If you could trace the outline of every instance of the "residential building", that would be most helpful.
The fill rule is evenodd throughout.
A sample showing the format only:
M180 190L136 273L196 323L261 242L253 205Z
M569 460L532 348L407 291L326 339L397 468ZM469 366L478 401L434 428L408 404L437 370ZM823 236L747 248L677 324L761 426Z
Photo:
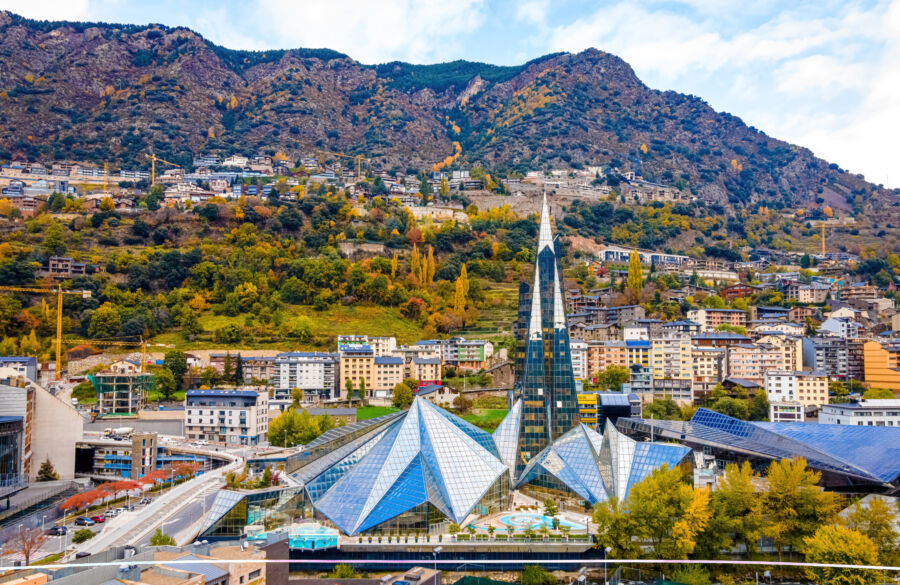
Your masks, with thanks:
M852 299L864 299L877 298L883 295L875 285L868 284L864 282L859 282L837 288L836 293L837 300L846 301Z
M769 344L744 344L732 346L727 349L727 369L729 378L741 378L761 383L764 379L765 372L769 370L783 370L785 364L782 349Z
M815 282L809 283L805 283L798 281L790 281L785 284L784 288L785 294L787 299L806 304L820 304L825 302L831 289L830 285Z
M371 384L367 385L368 397L383 398L391 398L394 387L403 381L405 372L405 368L404 359L397 357L388 356L384 357L374 357L372 362L373 372L373 379ZM438 370L440 367L439 362L439 358L412 358L411 362L420 359L434 359L438 361Z
M711 331L716 329L721 325L727 325L737 327L745 327L747 323L747 315L745 311L737 309L696 309L688 311L687 318L698 323L702 331Z
M628 367L628 354L625 341L588 341L586 355L586 372L587 376L592 376L597 373L605 370L612 365Z
M807 318L811 318L815 316L817 312L817 309L810 307L806 307L798 305L790 308L787 314L787 320L796 323L805 323Z
M0 368L9 369L11 373L25 378L33 382L37 382L38 364L36 357L14 356L0 357Z
M864 373L866 385L872 388L885 388L896 392L900 391L900 342L886 342L868 341L863 344L864 360Z
M850 374L849 365L849 342L845 339L834 337L804 337L802 341L803 363L812 370L823 372L831 379L841 381L847 380Z
M303 391L304 401L313 401L334 400L341 397L341 387L339 381L340 370L339 366L340 358L338 354L317 352L289 352L276 355L274 362L276 374L275 397L282 399L290 399L292 390L298 388Z
M626 364L628 367L639 366L649 368L652 375L652 356L651 345L649 341L637 340L625 342L626 356Z
M786 401L782 402L769 402L769 421L775 423L793 423L805 421L805 409L804 405L796 401Z
M726 348L693 346L691 350L692 376L693 383L692 388L694 397L696 398L708 395L718 383L722 381L725 375Z
M51 256L48 261L48 265L45 274L51 278L58 281L88 274L88 265L83 262L76 262L73 258L69 257Z
M719 291L720 296L727 301L730 301L739 298L749 297L758 292L760 292L754 286L743 283L739 283L726 287Z
M354 390L358 391L363 384L367 391L366 396L371 396L371 389L374 382L374 353L367 344L360 347L345 347L340 354L340 384L346 388L348 379ZM347 396L352 400L353 396Z
M628 264L630 257L633 252L637 251L642 264L648 266L655 265L661 268L667 266L682 266L690 264L694 261L687 256L616 246L608 245L601 248L598 253L598 258L603 262L619 264Z
M457 357L458 367L463 368L477 370L487 367L487 361L492 357L494 349L493 344L486 340L460 340L457 345L458 351Z
M860 337L860 330L864 328L861 324L849 318L843 317L830 317L819 326L819 334L828 334L840 337L844 339L854 339Z
M593 391L582 391L578 392L577 397L579 413L581 422L593 426L599 432L603 432L607 423L614 425L619 417L639 417L641 413L641 402L640 397L633 393Z
M900 427L900 399L866 399L852 400L848 403L823 405L819 414L819 424L829 424L863 426L879 426Z
M268 394L244 389L211 389L209 390L188 390L185 399L185 435L190 440L206 440L228 444L257 445L266 441L268 429Z
M409 365L407 377L418 380L420 386L433 385L441 385L441 358L413 358Z
M715 331L711 332L703 332L692 336L692 341L693 345L701 347L721 347L725 348L737 345L746 344L751 342L750 338L744 335L728 331Z
M596 325L583 322L571 323L569 327L572 336L586 340L597 341L611 341L623 339L623 328L616 323L609 323Z
M828 403L829 382L827 375L821 372L774 370L767 370L764 375L764 381L767 397L770 403L779 402L800 402L804 407L817 406Z
M651 365L654 379L674 379L691 380L692 374L691 338L688 333L668 332L666 334L651 338Z
M579 339L570 339L570 347L573 375L576 380L584 380L590 375L587 367L588 353L588 343Z
M785 307L773 306L750 306L750 319L787 319L790 309Z
M643 319L646 315L643 307L639 305L621 305L623 306L601 307L588 307L584 310L588 313L588 323L596 325L611 324L616 324L622 327L635 322L639 319Z
M753 333L762 335L774 333L780 333L788 335L800 336L804 334L805 330L805 325L786 321L771 319L758 319L747 322Z

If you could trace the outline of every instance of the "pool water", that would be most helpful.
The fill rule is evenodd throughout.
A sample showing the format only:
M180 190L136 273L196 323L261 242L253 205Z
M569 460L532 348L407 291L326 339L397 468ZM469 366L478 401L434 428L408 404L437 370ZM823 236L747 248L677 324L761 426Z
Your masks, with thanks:
M338 542L338 531L315 523L308 523L290 527L289 533L289 545L291 549L314 550L336 547Z
M535 513L515 513L500 517L499 522L505 526L511 527L515 530L539 529L542 527L553 528L553 519L547 516ZM557 518L559 526L565 526L572 530L585 530L586 526L582 524L569 521L563 519Z

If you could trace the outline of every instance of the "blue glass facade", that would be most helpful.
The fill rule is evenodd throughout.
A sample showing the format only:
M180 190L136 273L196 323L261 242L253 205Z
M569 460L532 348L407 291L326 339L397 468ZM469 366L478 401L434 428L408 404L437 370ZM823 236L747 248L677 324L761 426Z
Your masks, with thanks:
M804 458L809 466L823 473L822 485L838 489L855 489L870 484L871 489L895 491L900 487L900 427L851 426L809 423L771 423L742 421L701 407L689 422L620 418L617 424L620 430L634 436L677 441L714 457L721 464L750 460L760 472L773 460L800 457Z
M540 220L535 267L531 286L524 284L520 286L520 292L517 331L518 337L516 362L517 372L516 392L522 403L518 440L519 444L516 474L521 474L529 461L559 437L566 433L579 422L567 324L559 273L558 256L550 226L549 208L544 197Z

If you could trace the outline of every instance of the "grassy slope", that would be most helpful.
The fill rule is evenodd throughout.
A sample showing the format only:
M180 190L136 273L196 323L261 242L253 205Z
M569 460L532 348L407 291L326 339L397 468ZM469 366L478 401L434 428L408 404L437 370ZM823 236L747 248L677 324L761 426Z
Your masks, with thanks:
M393 407L374 406L358 407L357 409L357 421L372 419L398 411L400 409Z
M489 432L493 432L509 411L506 409L477 409L471 413L463 416L462 418L471 423Z

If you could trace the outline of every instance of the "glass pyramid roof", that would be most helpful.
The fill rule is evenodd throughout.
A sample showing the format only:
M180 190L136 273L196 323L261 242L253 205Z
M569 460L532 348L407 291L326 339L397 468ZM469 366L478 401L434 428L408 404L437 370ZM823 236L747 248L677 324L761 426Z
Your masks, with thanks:
M316 479L316 491L321 494L313 506L347 534L351 535L368 529L424 503L430 503L455 522L461 522L471 511L487 491L507 470L490 435L418 396L403 417L375 439L376 443L345 472L332 474L326 471Z

